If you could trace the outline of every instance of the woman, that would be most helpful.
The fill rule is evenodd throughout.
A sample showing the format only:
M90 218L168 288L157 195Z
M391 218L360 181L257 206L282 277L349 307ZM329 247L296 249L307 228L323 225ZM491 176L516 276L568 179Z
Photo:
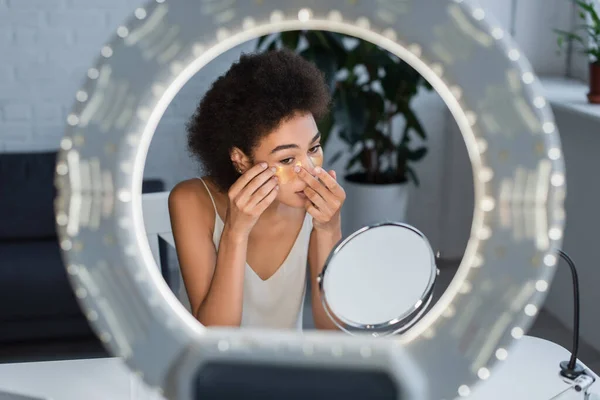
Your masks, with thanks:
M170 217L183 279L193 314L205 326L235 326L284 329L301 329L303 304L307 274L313 285L334 245L341 239L340 210L346 196L333 171L322 170L323 155L316 121L328 112L330 96L322 74L315 66L289 50L278 50L260 54L244 55L208 91L188 124L188 147L204 166L205 177L181 182L172 191L169 198ZM316 328L335 329L322 307L318 290L312 290L312 307Z

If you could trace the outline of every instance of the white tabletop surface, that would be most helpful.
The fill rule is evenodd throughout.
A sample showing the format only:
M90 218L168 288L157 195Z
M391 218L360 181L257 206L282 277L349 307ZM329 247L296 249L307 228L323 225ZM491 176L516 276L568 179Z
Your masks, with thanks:
M131 374L121 360L116 358L102 358L96 359L0 364L0 389L40 397L47 400L158 400L163 398L143 384L135 375ZM514 347L509 353L509 357L492 370L490 378L483 384L474 388L470 398L476 400L512 400L551 399L569 386L560 379L558 374L560 362L569 358L570 353L560 346L546 340L525 336ZM600 383L598 380L592 387L594 393L600 396Z
M130 372L120 358L97 358L73 360L0 364L0 390L39 397L45 400L158 400L164 398L151 390L135 375Z
M555 343L543 339L526 336L520 339L509 353L506 360L498 363L492 371L488 380L474 389L470 398L478 400L505 399L515 400L538 399L543 400L552 398L569 387L559 376L559 362L570 359L570 352ZM592 387L592 392L600 396L600 383L596 374L597 380Z

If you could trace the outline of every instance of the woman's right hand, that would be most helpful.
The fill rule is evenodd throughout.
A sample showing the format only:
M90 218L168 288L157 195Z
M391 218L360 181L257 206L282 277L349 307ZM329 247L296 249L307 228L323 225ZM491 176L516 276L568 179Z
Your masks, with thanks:
M250 232L260 216L275 199L279 190L278 179L275 175L275 168L267 168L267 163L260 163L247 170L231 187L228 193L229 203L226 216L225 224L231 231L237 234L249 235Z

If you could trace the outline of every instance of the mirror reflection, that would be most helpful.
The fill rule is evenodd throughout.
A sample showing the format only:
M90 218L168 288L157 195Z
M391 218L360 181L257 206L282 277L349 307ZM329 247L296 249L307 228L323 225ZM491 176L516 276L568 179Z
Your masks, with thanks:
M417 72L392 54L368 42L335 33L319 31L293 31L267 36L231 49L201 70L176 97L161 121L151 144L144 175L147 179L160 176L170 190L143 194L144 216L150 246L169 286L186 307L203 325L253 327L280 329L339 329L325 311L316 280L333 248L360 228L386 221L403 222L419 229L437 259L441 272L433 303L452 279L467 242L473 208L470 165L464 149L466 164L459 166L445 154L447 147L464 147L461 134L441 98ZM409 297L414 286L404 289L410 278L400 279L398 289ZM463 192L456 194L449 188L460 183L455 180L465 181ZM465 209L448 220L450 207Z
M319 277L319 286L324 307L334 322L343 330L349 332L369 333L375 336L399 333L405 331L417 321L431 301L437 272L433 252L427 240L422 233L409 225L397 223L382 223L377 225L366 227L352 234L335 248Z

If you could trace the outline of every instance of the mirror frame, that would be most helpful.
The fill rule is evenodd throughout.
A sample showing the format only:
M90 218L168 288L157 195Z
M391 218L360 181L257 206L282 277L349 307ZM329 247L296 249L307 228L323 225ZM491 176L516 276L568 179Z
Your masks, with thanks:
M435 283L439 272L435 262L435 257L431 246L428 240L424 234L413 226L405 223L391 221L387 221L366 226L356 231L343 240L336 246L327 259L321 273L317 278L318 288L321 295L321 301L326 312L329 317L336 325L340 329L350 334L359 333L368 333L375 337L399 334L403 333L416 323L421 316L428 308L432 300L435 287ZM430 258L430 277L428 282L420 297L419 306L407 311L395 318L378 324L362 324L337 315L333 311L327 301L327 296L324 286L327 277L326 273L329 266L339 252L354 239L374 229L380 228L386 226L394 226L409 230L419 236L428 246Z

